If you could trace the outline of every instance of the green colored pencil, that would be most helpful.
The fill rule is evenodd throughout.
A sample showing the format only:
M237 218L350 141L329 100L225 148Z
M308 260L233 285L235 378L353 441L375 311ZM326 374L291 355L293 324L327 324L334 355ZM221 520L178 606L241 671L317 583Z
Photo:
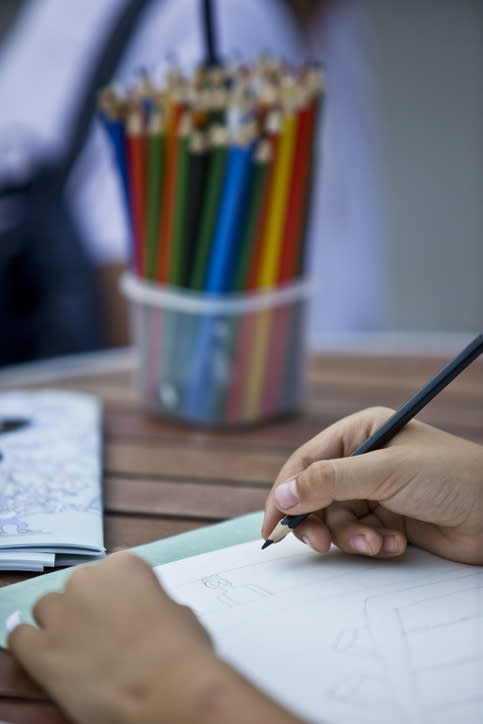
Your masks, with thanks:
M195 255L190 284L191 288L199 291L203 289L212 238L218 213L219 200L223 184L228 148L228 134L225 127L217 125L210 130L210 137L211 147L204 202L201 214L200 223L194 251Z
M166 137L164 131L164 122L161 111L155 110L150 121L148 131L148 160L147 201L147 275L149 279L155 279L156 271L158 239L158 230L164 171L166 143Z
M187 238L186 210L188 190L189 151L191 123L189 114L185 114L180 120L178 135L178 147L175 188L173 226L171 248L169 283L178 286L183 283L183 272L185 261L185 251L188 245Z

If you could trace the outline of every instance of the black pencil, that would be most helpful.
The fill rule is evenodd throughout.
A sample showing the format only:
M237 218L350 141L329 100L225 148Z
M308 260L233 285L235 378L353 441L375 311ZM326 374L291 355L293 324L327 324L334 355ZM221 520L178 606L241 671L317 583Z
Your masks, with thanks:
M193 269L197 238L203 202L208 158L206 140L202 131L196 130L192 135L189 152L189 166L188 170L189 186L189 193L187 201L187 247L184 260L183 281L184 286L189 287L191 277Z
M475 359L483 352L483 331L476 338L465 347L462 351L401 407L378 429L368 439L352 452L351 457L381 448L388 442L427 404ZM298 515L286 515L277 525L263 544L262 549L275 542L282 540L289 532L297 527L311 513L306 513Z

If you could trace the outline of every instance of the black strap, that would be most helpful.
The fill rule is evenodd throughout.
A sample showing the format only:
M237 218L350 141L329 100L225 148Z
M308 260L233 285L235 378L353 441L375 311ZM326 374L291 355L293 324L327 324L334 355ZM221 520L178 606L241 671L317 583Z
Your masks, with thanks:
M130 36L136 27L138 18L151 0L128 0L124 8L104 42L100 50L93 70L85 85L85 90L79 99L76 113L74 114L75 122L64 158L61 162L60 175L62 179L66 180L85 142L88 131L96 110L98 90L110 82Z

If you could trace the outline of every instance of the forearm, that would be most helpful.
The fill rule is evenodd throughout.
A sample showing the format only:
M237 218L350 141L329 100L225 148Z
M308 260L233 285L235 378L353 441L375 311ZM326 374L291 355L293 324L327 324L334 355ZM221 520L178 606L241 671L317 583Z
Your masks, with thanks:
M211 653L200 661L191 661L190 666L182 677L169 675L169 688L163 680L163 673L159 674L160 686L150 692L146 697L128 708L132 714L129 718L129 724L141 721L145 724L159 724L164 721L173 724L244 724L250 722L264 722L264 724L304 724L301 720L286 711L255 687L231 667Z

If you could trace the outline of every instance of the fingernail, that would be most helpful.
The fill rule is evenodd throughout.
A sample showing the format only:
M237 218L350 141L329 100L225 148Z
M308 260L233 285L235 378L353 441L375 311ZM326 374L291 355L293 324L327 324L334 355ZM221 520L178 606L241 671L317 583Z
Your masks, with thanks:
M5 628L9 633L21 623L21 613L18 609L8 616L5 622Z
M395 553L399 551L399 546L397 541L394 536L384 536L383 539L382 551L390 553Z
M365 537L362 535L358 535L353 537L349 540L349 544L351 548L355 551L360 553L371 554L371 551L369 547Z
M312 544L307 536L303 536L302 539L305 544L313 550L315 551L316 550Z
M274 492L274 497L278 506L283 509L289 509L299 502L299 498L296 487L296 479L292 479L283 483L277 487Z

